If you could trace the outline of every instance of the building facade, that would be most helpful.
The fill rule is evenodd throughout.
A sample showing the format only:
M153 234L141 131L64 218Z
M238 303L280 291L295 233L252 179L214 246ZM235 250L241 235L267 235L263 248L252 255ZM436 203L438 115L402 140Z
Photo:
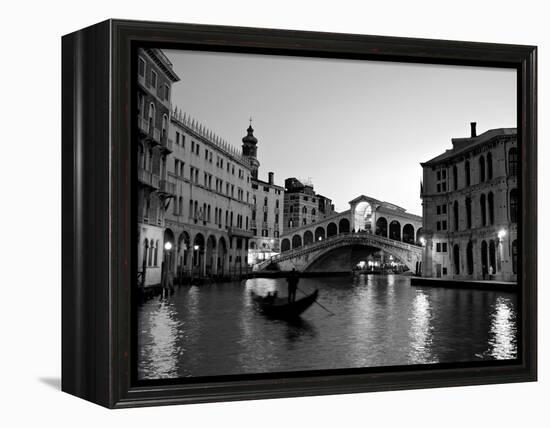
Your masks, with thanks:
M334 207L331 200L321 195L316 194L312 184L303 182L294 177L285 179L284 205L283 216L283 233L288 234L294 229L309 225L331 216L335 214Z
M423 185L421 191L423 206L423 240L424 244L422 268L422 276L434 278L517 281L517 257L518 253L517 226L519 215L517 129L511 128L490 130L478 136L476 132L476 123L471 123L471 137L453 139L451 149L421 165L423 169Z
M260 180L259 175L259 168L260 164L257 158L257 138L253 135L254 131L251 124L247 130L247 134L242 140L242 149L243 157L248 160L252 173L251 184L252 196L251 231L253 236L250 241L248 262L253 265L267 259L280 252L279 238L282 233L282 215L284 199L284 188L275 184L273 172L268 172L268 181Z
M172 112L170 131L173 148L167 159L168 177L174 184L174 198L166 213L166 229L164 233L164 243L169 242L171 249L166 258L166 263L177 279L204 276L229 276L241 274L246 271L249 240L252 236L251 230L252 194L251 189L252 167L240 151L177 109Z
M171 142L169 136L171 87L180 79L175 73L170 62L159 49L138 49L138 109L137 113L138 133L137 143L138 155L138 163L137 167L138 181L137 197L138 201L138 281L141 286L151 286L160 284L161 280L164 249L165 207L173 197L174 187L167 179L167 159L171 151Z

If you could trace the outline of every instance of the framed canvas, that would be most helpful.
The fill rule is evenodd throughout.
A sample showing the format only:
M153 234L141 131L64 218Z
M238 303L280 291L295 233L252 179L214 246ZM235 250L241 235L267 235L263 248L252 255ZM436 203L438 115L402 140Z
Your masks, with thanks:
M62 195L63 199L62 390L110 408L515 382L537 380L537 278L536 47L528 46L183 24L108 20L62 38Z

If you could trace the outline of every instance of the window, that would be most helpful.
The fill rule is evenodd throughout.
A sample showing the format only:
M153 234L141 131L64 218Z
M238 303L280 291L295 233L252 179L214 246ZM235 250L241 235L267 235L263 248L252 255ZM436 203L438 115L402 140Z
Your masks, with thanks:
M471 198L469 197L467 197L465 201L466 209L466 216L467 228L470 229L472 225L471 221L472 217L471 206Z
M151 70L151 79L150 84L152 88L156 89L157 85L157 73L155 71Z
M264 212L263 215L263 221L266 222L267 222L268 217L268 213L266 212Z
M460 274L460 261L459 248L458 244L455 244L453 248L453 256L454 272L456 275Z
M441 252L441 243L437 242L439 243L436 243L436 252Z
M453 209L454 225L454 230L457 231L459 230L459 208L458 201L455 201L453 205Z
M153 132L151 128L155 126L155 105L152 103L150 103L149 110L148 122L149 128L149 132Z
M162 120L162 137L163 139L167 138L167 133L168 119L166 114L164 114Z
M486 211L486 198L484 194L482 194L480 198L480 202L481 220L481 225L484 226L487 224Z
M512 189L510 192L510 221L516 223L517 223L518 219L518 193L517 189Z
M165 101L169 100L169 93L170 89L168 85L166 84L165 83L164 88L163 98Z
M457 190L458 188L458 176L457 167L458 166L454 165L452 171L453 169L453 182L454 190Z
M509 150L508 155L508 172L510 176L517 176L518 172L518 155L517 148L513 147Z
M266 196L264 199L264 206L268 206L268 199Z
M307 208L305 205L302 209L302 214L307 215Z
M442 244L442 252L446 253L447 251L447 244L448 243L444 242Z
M479 182L481 183L485 182L486 178L485 171L485 160L483 156L480 156L479 159Z
M146 65L144 60L140 57L138 60L138 72L139 76L144 77L145 77L145 67Z
M441 229L441 222L439 221L437 221L436 226L437 231L440 231Z
M312 208L311 215L314 216L316 215L316 211L315 208Z
M441 224L442 230L447 230L447 222L445 219Z
M470 177L470 163L471 162L467 161L465 163L465 184L466 186L470 186L471 182Z
M437 205L436 210L437 215L440 215L441 213L441 206L439 205Z
M494 223L494 196L492 192L491 191L488 195L488 202L489 220L489 224L493 225Z

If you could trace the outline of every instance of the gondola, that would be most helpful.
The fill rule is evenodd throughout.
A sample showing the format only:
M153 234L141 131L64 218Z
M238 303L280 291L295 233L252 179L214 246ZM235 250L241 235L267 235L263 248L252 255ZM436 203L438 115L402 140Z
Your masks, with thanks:
M318 296L318 290L315 290L314 292L300 299L298 299L291 303L289 303L287 297L277 297L277 295L260 296L253 293L253 298L259 309L262 313L269 317L280 319L296 319L314 303Z

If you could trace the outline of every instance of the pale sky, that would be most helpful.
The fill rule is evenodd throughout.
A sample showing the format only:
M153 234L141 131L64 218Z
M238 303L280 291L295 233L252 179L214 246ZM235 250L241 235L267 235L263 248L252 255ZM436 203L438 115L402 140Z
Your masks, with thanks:
M255 135L258 139L258 158L260 162L260 178L266 180L268 171L275 172L275 183L283 186L287 177L311 178L316 191L332 199L338 212L349 208L349 201L362 194L402 206L412 213L421 215L420 184L422 170L419 164L451 148L451 138L470 136L470 122L477 121L478 134L493 128L516 127L516 70L457 66L426 65L369 61L165 50L181 80L172 88L172 103L235 146L240 148L251 116Z

